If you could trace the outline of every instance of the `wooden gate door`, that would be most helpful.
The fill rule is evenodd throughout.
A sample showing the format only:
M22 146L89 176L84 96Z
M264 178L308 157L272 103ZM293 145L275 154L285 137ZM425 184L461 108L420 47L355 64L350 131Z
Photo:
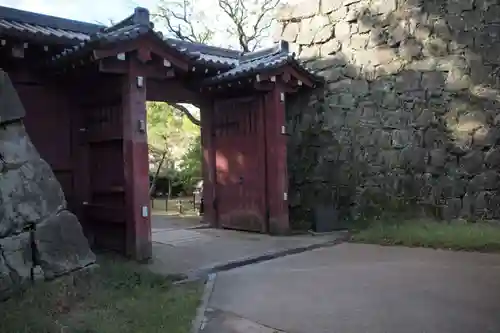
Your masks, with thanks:
M82 108L83 121L80 138L80 148L85 156L82 174L86 175L84 211L85 219L88 223L93 235L96 246L115 250L125 254L126 238L125 210L124 197L124 169L122 136L122 108L119 100L103 101L98 100L93 102L89 99L88 103Z
M218 222L221 227L248 231L267 232L266 170L265 137L262 101L259 96L250 98L244 98L216 101L214 109L214 137L216 176L216 189L215 194Z

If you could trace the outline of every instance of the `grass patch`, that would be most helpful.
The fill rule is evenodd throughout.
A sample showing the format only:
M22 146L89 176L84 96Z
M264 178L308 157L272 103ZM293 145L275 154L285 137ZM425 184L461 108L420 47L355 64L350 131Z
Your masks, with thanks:
M91 272L77 274L46 283L41 282L22 294L0 304L0 332L27 333L153 333L161 332L186 333L190 331L191 321L194 318L201 294L202 288L199 282L177 286L172 285L172 281L150 272L136 264L122 260L100 257L99 261L100 267Z
M163 198L159 198L151 200L151 204L153 212L158 215L181 216L196 216L197 212L194 207L192 197L185 197L181 198L174 198L167 200ZM179 206L179 200L181 204Z
M450 223L429 221L411 220L400 223L394 222L374 222L363 228L353 232L352 241L362 243L368 243L384 245L396 245L414 247L441 248L455 250L491 252L495 252L500 251L500 227L495 225L484 223Z

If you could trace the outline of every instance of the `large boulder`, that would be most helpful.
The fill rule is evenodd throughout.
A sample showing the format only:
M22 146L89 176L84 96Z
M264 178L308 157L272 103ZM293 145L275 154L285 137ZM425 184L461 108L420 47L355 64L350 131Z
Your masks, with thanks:
M20 100L7 74L0 70L0 298L30 279L32 266L40 266L46 278L52 278L75 271L95 263L95 256L91 250L76 216L67 211L67 203L61 186L47 162L42 159L30 139L22 122L25 112Z
M17 93L8 75L0 69L0 124L23 119L25 115L25 111L23 106Z
M0 240L0 299L2 299L10 294L17 287L25 285L30 281L33 265L34 267L33 260L32 249L30 241L30 234L26 232L15 236L2 238Z
M37 225L34 238L37 252L37 262L39 263L46 278L51 279L65 274L79 268L91 265L95 262L95 256L90 249L87 240L83 235L81 226L76 216L68 211L64 210L48 218Z
M30 140L21 121L4 126L0 125L0 154L2 158L0 162L0 237L4 237L21 232L27 226L33 223L37 223L49 217L66 208L66 201L61 187L50 167L39 155Z

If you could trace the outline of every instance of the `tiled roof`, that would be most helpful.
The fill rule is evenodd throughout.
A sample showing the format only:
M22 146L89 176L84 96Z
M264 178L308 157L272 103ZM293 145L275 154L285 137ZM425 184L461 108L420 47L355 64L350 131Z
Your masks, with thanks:
M89 35L97 32L104 28L104 26L61 18L24 11L6 7L0 6L0 33L8 35L21 36L31 38L44 38L48 42L52 42L66 44L75 44L89 39Z
M97 47L121 41L131 40L144 35L151 35L161 41L174 52L189 59L198 64L227 70L236 64L239 52L232 50L208 46L203 44L186 42L169 38L164 39L162 33L154 31L153 26L149 19L149 12L143 8L136 8L134 14L114 25L108 28L101 29L101 31L89 36L88 40L82 42L64 51L54 57L55 62L64 59L73 58L92 50Z
M314 79L318 79L304 68L295 57L295 55L290 53L289 50L288 43L282 40L281 42L270 48L263 49L255 52L244 54L240 57L238 64L233 68L225 72L213 77L207 78L203 83L208 85L212 84L216 84L228 81L232 81L236 79L253 75L265 73L267 71L279 68L285 65L290 65L301 71L305 72Z
M154 31L153 25L150 21L148 9L142 8L136 8L133 14L120 22L110 27L39 14L0 6L0 33L19 37L34 38L39 38L64 45L66 49L61 53L53 57L53 61L58 62L72 59L84 56L96 48L121 41L131 40L141 36L149 35L161 42L173 52L196 64L218 70L220 74L206 79L203 84L212 84L232 80L278 68L285 65L290 65L314 78L289 51L287 42L281 42L270 48L244 54L238 51L163 37L161 33Z
M153 31L150 27L140 24L134 24L132 25L124 26L117 29L104 31L90 36L88 40L74 46L65 50L61 53L54 56L53 61L60 61L72 59L87 54L96 48L122 41L132 40L141 36L150 35L156 38L160 41L162 41L162 35ZM166 44L173 52L194 60L195 56L180 51L176 48L167 44Z
M211 46L204 44L199 43L187 42L171 38L167 38L166 42L176 47L182 51L187 52L194 55L198 55L200 60L205 61L209 63L231 65L237 65L242 52L234 50Z

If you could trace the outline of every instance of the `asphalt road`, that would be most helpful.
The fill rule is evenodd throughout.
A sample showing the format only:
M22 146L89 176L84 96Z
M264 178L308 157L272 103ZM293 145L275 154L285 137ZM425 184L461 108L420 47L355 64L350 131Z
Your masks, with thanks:
M437 250L350 244L343 244L337 246L282 258L225 272L218 275L209 306L217 311L223 311L256 323L290 333L496 333L500 332L500 255L443 251ZM237 333L258 332L243 329Z

